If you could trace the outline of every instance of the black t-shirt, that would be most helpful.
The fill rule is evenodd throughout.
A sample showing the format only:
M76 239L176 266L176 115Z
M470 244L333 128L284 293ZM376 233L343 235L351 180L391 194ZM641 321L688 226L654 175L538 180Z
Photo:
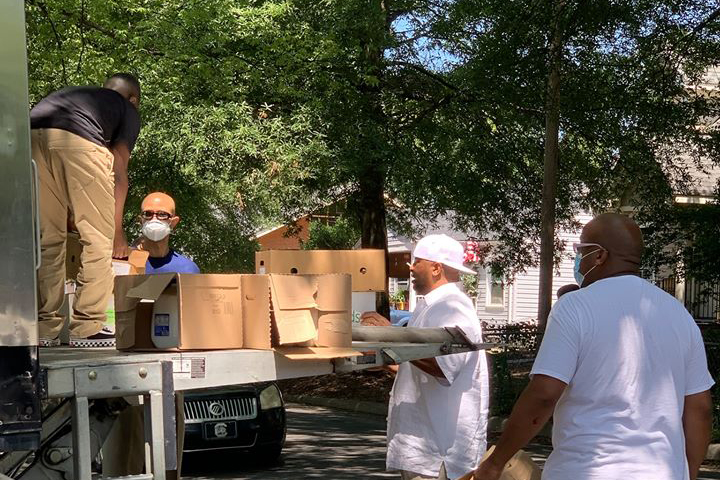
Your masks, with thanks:
M67 131L102 146L111 147L123 142L132 152L140 130L140 117L135 107L119 93L110 89L95 87L69 87L50 94L39 102L30 112L31 129L55 128Z

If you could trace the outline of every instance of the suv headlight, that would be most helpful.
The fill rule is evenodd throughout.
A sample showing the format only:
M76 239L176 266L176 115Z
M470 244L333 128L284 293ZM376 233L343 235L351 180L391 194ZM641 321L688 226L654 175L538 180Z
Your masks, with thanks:
M262 390L259 396L260 404L260 409L264 410L281 407L283 406L281 395L277 387L273 384Z

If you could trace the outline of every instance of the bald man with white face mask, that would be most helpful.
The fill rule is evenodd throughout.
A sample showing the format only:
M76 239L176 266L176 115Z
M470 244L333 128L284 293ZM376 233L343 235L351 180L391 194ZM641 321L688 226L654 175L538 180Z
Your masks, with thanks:
M142 235L135 244L135 248L149 252L149 256L146 266L145 274L174 273L200 273L198 266L190 259L172 250L169 245L170 235L180 221L173 198L163 192L155 192L146 196L141 205L141 213ZM143 407L132 405L121 412L103 447L103 475L115 477L140 474L143 470L144 460L144 426ZM176 391L177 453L177 470L166 471L166 480L174 480L180 478L184 437L183 393Z
M169 243L170 235L180 222L180 217L176 215L175 203L172 197L162 192L155 192L146 196L142 203L140 219L142 224L142 237L137 241L136 248L149 252L146 268L146 274L161 273L200 273L198 266L190 259L171 249Z

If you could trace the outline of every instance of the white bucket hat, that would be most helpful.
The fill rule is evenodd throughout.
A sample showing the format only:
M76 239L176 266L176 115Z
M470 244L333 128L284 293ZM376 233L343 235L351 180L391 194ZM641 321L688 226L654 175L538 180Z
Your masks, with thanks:
M434 262L440 263L464 273L473 274L478 274L475 271L464 266L464 249L461 243L444 234L433 234L425 237L418 241L415 247L413 254L414 258L419 258Z

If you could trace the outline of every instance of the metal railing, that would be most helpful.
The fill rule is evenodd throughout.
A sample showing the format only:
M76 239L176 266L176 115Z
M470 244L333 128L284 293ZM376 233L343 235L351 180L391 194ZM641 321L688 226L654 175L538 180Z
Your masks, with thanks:
M501 344L494 354L488 356L491 375L490 388L491 404L491 414L504 416L509 414L519 395L529 381L528 375L534 359L539 338L536 322L504 323L502 324L483 322L483 341Z
M684 278L684 287L683 292L684 300L684 304L686 308L696 321L701 322L713 322L718 321L718 317L720 310L720 283L714 284L700 281L691 277ZM676 296L678 280L676 277L669 277L655 281L656 285L671 295Z
M720 307L718 300L720 297L720 284L713 284L698 281L692 278L688 278L685 282L685 306L697 321L718 321L718 311Z

